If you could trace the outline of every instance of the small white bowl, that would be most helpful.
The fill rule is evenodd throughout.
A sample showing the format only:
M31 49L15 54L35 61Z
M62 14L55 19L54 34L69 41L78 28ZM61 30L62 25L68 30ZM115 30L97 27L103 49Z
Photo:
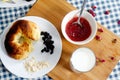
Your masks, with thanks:
M70 67L72 70L73 71L77 73L83 72L87 72L91 70L91 68L92 70L96 63L96 58L94 53L91 49L84 47L80 48L79 48L74 51L70 59Z
M70 42L74 44L81 45L85 44L89 42L95 37L97 30L97 26L96 22L94 18L91 14L84 10L81 16L82 17L84 17L89 23L91 27L91 33L89 37L85 40L81 41L74 41L70 39L66 33L65 29L66 31L66 24L74 17L79 15L79 10L74 10L70 12L63 18L61 25L61 28L63 36Z

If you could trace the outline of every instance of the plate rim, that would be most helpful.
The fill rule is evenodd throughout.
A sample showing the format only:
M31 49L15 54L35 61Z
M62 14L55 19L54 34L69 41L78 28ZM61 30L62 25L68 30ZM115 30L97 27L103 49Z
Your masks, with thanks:
M1 0L0 5L1 8L4 8L11 7L9 8L14 7L20 7L28 5L32 5L38 1L36 0L31 0L33 1L28 2L18 5L18 3L15 4L3 2Z

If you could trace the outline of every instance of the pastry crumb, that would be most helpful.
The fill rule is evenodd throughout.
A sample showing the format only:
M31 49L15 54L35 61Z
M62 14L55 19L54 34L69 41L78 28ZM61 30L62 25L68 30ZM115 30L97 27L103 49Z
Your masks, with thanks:
M25 61L24 65L26 70L29 72L36 72L44 68L47 68L49 66L48 62L43 62L45 61L41 62L43 61L38 61L33 57L30 59Z

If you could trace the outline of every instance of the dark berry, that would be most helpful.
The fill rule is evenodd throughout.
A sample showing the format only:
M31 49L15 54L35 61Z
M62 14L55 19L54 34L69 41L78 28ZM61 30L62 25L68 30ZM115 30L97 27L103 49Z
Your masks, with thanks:
M44 51L42 48L41 52L43 53Z
M52 35L51 37L49 34L48 39L52 39Z
M53 50L51 50L50 54L54 53L53 52Z
M46 53L50 52L50 54L52 54L54 50L54 44L53 46L54 42L52 39L52 36L47 32L41 32L41 34L43 37L42 36L43 44L46 46L40 51L43 52L48 52Z
M112 42L112 43L116 43L117 41L117 39L113 39Z
M99 33L100 32L103 32L103 29L102 28L98 28Z
M108 10L103 13L107 15L110 13L110 10Z
M99 61L102 62L102 63L106 61L103 59Z
M49 43L51 46L54 42L55 41L49 41Z
M46 49L46 52L49 52L49 49Z
M47 50L44 48L40 51L43 52Z
M94 17L96 16L96 12L95 14L94 11L90 9L87 11Z
M24 0L28 2L31 1L33 0L31 0Z
M41 35L44 35L44 32L41 32Z
M49 35L49 33L45 32L44 35L46 37L50 36Z
M44 37L42 37L42 39L44 42L46 38Z
M120 21L119 19L117 23L120 25Z
M114 60L114 57L111 57L111 60Z
M98 34L97 36L96 34L95 39L100 41L102 39Z

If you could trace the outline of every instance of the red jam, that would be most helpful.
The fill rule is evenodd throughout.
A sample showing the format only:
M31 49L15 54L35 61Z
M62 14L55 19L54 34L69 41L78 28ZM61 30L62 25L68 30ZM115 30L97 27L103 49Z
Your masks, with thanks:
M73 23L76 22L78 19L78 17L75 17L69 21L66 26L66 32L70 39L74 41L81 41L85 40L90 36L91 32L91 27L89 23L85 18L81 17L80 20L80 21L82 25L82 28L80 25L76 24Z

